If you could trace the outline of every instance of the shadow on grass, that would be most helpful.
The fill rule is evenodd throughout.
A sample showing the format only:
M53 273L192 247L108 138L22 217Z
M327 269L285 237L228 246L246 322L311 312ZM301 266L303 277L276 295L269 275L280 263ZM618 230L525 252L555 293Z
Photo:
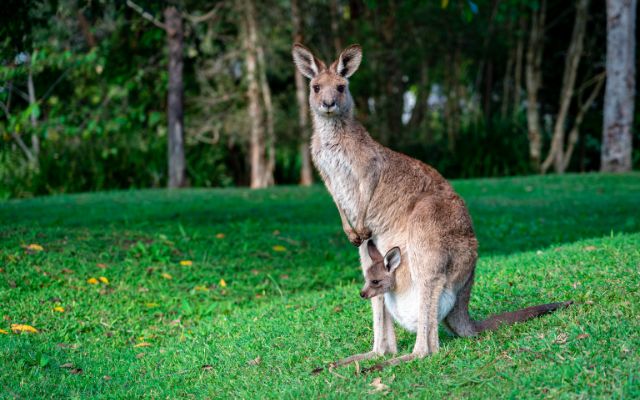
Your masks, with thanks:
M114 230L130 230L144 234L184 232L210 234L214 231L236 231L246 241L254 240L257 235L264 235L277 230L286 232L289 238L302 243L316 240L320 236L341 236L341 229L335 207L324 188L318 185L312 188L283 187L257 191L242 189L167 191L157 190L114 192L50 197L0 203L0 218L3 236L10 235L13 227L72 230L80 228L95 232L109 227ZM629 174L620 176L588 175L533 177L487 180L458 181L453 184L466 201L472 215L480 244L480 255L515 253L615 233L640 231L640 219L637 210L640 199L640 174ZM346 239L330 241L338 253L352 249Z

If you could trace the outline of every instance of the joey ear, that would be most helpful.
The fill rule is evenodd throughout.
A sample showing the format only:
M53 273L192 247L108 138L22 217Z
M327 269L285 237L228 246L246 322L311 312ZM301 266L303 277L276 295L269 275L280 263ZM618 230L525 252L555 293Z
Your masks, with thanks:
M381 254L375 245L373 241L374 240L368 240L367 243L367 249L370 257L374 262L381 261L383 258Z
M343 50L339 57L332 65L335 72L341 76L348 78L353 75L358 68L361 62L362 58L362 50L361 46L357 44L353 44Z
M386 268L388 272L392 272L400 265L401 259L401 253L399 247L394 247L389 250L386 254L384 258L384 263Z
M311 51L299 43L295 43L292 49L293 60L296 66L301 73L308 78L311 79L327 68L324 63L316 58Z

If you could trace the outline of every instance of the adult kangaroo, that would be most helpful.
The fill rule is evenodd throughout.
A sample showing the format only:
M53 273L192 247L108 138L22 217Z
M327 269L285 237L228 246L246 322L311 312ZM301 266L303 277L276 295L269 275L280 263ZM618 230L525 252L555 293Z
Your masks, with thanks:
M301 44L294 44L292 51L293 59L300 72L310 80L309 104L312 112L313 130L311 145L312 158L337 206L345 233L351 242L358 246L370 237L383 255L398 245L403 261L396 271L398 292L409 293L416 308L416 321L398 321L406 328L417 333L415 345L411 354L389 360L383 366L422 357L439 349L438 320L442 320L451 331L460 336L470 336L503 323L522 321L562 307L569 303L551 303L491 318L495 326L488 326L470 319L468 308L477 257L477 242L469 213L463 201L444 178L433 168L417 160L391 150L376 142L353 116L353 100L349 91L348 78L354 74L362 59L361 46L351 45L328 67ZM372 351L343 359L333 365L340 365L388 353L395 354L397 350L392 317L382 295L371 298L373 313L374 339ZM363 268L379 260L371 260L366 244L358 248Z

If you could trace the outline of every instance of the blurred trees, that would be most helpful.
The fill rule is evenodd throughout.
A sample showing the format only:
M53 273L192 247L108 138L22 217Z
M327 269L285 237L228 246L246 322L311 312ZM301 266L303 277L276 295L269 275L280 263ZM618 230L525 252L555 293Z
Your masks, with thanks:
M135 187L248 185L259 188L276 183L312 183L308 152L309 126L307 99L308 82L294 72L289 51L294 40L302 41L329 63L336 57L339 48L355 41L363 45L365 61L351 81L358 116L376 139L389 146L430 163L448 177L496 176L553 171L588 171L606 167L605 154L625 152L630 163L639 166L640 152L630 153L631 135L639 135L633 124L633 106L625 112L623 136L608 128L623 120L615 115L604 123L604 141L614 145L602 147L607 8L603 2L544 0L451 0L442 2L415 0L313 0L219 1L179 0L164 2L136 1L139 11L122 2L71 0L8 0L0 25L0 196L22 196L55 192ZM148 20L168 24L168 10L175 10L182 25L181 46ZM623 51L627 68L636 62L631 41ZM628 90L611 98L633 99L633 84L626 80ZM607 75L607 93L614 88L612 78ZM182 55L182 74L176 60Z

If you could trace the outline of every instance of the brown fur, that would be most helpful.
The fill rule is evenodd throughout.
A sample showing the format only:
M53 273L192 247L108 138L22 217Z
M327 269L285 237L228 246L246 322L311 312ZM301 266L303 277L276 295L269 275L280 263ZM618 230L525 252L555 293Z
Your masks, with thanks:
M353 100L349 92L348 79L358 67L362 58L360 46L353 45L344 50L336 61L328 68L301 44L295 44L292 51L295 64L302 74L311 79L309 100L314 126L311 148L313 160L337 206L345 233L355 246L372 237L384 254L394 246L400 245L403 260L397 271L395 292L417 289L419 306L416 341L412 354L391 360L386 364L393 364L437 351L439 347L437 324L440 295L446 292L455 294L455 303L445 321L452 331L462 336L474 335L485 328L504 322L513 321L515 317L504 316L485 326L480 326L469 319L468 306L477 257L477 242L469 213L463 201L444 178L433 168L417 160L384 147L372 139L365 129L353 116ZM380 295L371 299L374 317L374 346L371 352L350 357L335 364L340 365L381 354L397 352L390 315ZM359 247L363 268L372 262L364 245ZM549 305L526 312L526 316L534 316L555 306Z

